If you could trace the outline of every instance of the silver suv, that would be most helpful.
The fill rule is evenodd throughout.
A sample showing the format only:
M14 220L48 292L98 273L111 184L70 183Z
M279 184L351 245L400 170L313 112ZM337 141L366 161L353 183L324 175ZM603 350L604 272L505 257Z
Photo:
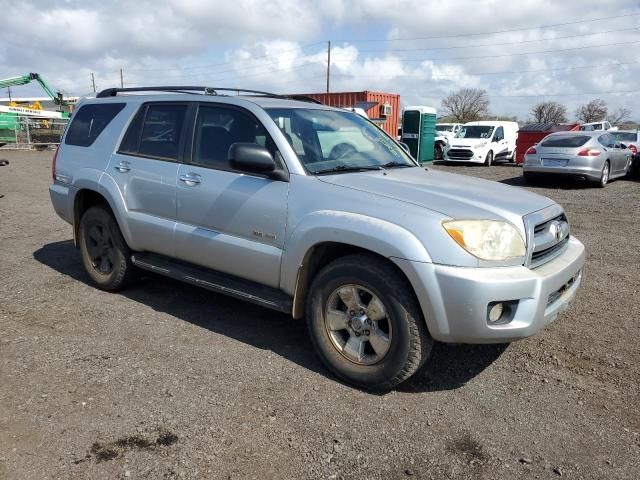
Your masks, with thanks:
M126 286L140 268L290 314L295 319L306 318L311 339L325 365L340 378L363 388L388 389L410 377L428 358L434 341L465 343L507 342L535 334L566 308L581 283L585 249L571 234L563 208L548 198L502 184L421 168L392 137L358 114L320 104L249 90L240 95L222 95L223 90L200 87L154 87L145 89L109 89L81 103L65 133L53 163L53 183L49 190L55 211L70 224L86 270L97 287L112 291Z

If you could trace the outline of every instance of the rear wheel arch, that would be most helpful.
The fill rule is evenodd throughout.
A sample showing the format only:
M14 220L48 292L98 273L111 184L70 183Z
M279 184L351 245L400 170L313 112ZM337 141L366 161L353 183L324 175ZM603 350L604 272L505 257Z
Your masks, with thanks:
M113 216L120 229L120 230L125 237L125 242L127 242L125 231L122 227L117 215L115 215L115 210L107 198L97 191L87 188L81 188L76 194L74 200L74 220L73 224L74 234L74 242L78 247L78 242L77 242L79 231L80 221L84 213L90 208L94 206L101 206Z

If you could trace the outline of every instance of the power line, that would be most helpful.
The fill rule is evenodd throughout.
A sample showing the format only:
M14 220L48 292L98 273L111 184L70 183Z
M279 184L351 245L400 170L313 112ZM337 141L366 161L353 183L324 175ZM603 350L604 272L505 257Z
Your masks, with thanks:
M634 44L640 43L640 41L634 41L630 42L626 42L584 46L565 49L556 49L540 51L479 56L449 57L421 59L403 58L398 56L398 59L407 62L415 62L465 60L473 60L487 58L497 58L517 56L554 53L604 47ZM223 81L227 82L239 79L257 77L280 72L290 72L310 67L324 65L319 61L312 61L303 58L301 64L250 74L244 75L236 75L213 78L203 78L202 81L213 82ZM194 74L180 76L166 75L162 77L172 80L177 80L194 78ZM218 75L222 73L237 71L237 67L224 71L212 72L211 74L207 72L200 72L196 75ZM253 67L263 69L263 65L257 65Z
M548 93L538 94L506 95L495 95L488 92L489 98L530 98L553 97L576 96L599 96L610 95L627 94L640 93L640 90L627 90L623 91L593 92ZM421 97L428 98L442 98L447 95L420 95Z
M400 60L407 62L445 61L458 60L471 60L489 58L497 58L517 56L540 54L563 52L570 51L583 50L589 48L597 48L615 46L628 45L640 43L640 41L632 41L630 42L625 42L594 45L588 45L563 49L558 49L529 52L521 52L505 54L458 57L442 57L438 58L416 59L411 58L397 57Z
M640 30L640 27L629 27L631 28L618 29L599 32L580 34L565 36L549 38L498 43L457 46L422 48L400 49L383 49L359 50L359 53L393 52L429 51L458 49L475 48L499 46L517 45L521 44L557 40L590 36L627 31Z
M636 62L612 63L605 64L593 65L562 67L528 70L500 71L490 72L466 72L454 74L435 74L430 77L436 79L440 77L460 77L461 75L476 76L493 75L510 74L533 73L538 73L550 71L554 71L571 70L591 68L616 67L640 64L640 61ZM422 78L426 76L426 72L423 74L413 75L403 74L383 76L384 75L365 76L354 74L341 74L335 73L331 76L342 77L371 78L413 78Z
M357 43L374 42L389 42L415 40L427 40L438 39L457 38L508 33L551 28L586 23L622 18L626 18L640 16L640 12L634 13L605 17L602 17L562 23L545 25L525 28L494 31L477 32L473 33L445 35L420 37L412 37L385 39L340 39L336 41Z

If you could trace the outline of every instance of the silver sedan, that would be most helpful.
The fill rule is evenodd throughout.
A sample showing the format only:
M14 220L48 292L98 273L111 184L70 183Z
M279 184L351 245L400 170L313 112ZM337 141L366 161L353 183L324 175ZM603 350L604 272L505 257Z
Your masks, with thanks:
M560 132L549 135L537 144L529 148L524 157L523 174L526 181L530 181L541 175L566 175L584 178L603 187L612 179L624 176L628 173L631 166L632 152L618 141L612 133L605 131L580 131L578 132Z

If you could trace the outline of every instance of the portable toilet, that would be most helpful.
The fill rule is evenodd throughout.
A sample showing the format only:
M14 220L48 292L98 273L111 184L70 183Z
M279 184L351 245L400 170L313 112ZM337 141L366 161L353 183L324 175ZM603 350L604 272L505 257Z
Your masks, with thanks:
M420 164L434 161L434 146L436 119L436 109L431 107L423 106L411 106L404 109L402 123L403 127L402 134L402 142L408 146L412 155Z

